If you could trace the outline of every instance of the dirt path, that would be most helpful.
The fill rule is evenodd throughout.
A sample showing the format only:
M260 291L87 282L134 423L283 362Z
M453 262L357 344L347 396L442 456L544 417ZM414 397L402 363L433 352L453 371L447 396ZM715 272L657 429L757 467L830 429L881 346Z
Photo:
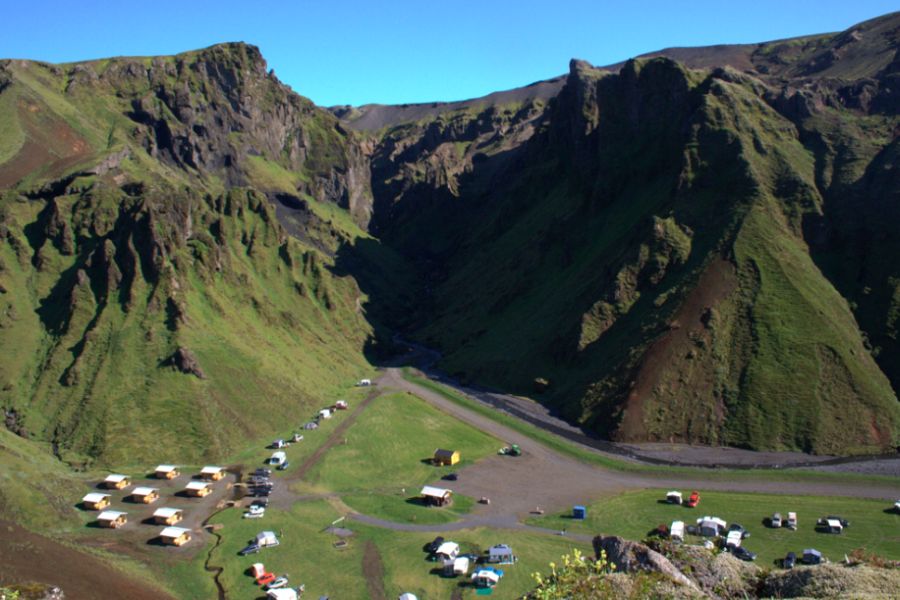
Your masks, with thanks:
M366 581L368 593L368 597L373 600L386 600L387 596L384 587L384 566L378 549L374 542L370 540L366 540L362 560L362 570Z
M405 380L400 370L391 367L377 383L380 388L408 391L457 418L510 443L518 444L524 450L521 457L492 456L461 470L459 479L453 486L454 491L477 498L485 496L491 499L491 505L478 505L471 516L462 523L471 526L476 523L475 518L487 516L524 518L537 507L552 511L631 489L672 487L727 491L860 497L890 500L900 494L900 479L896 485L863 483L852 486L840 483L804 481L725 480L697 475L675 475L671 476L613 471L590 465L559 454L526 436L475 412L469 410L424 387Z
M7 582L35 582L59 586L63 589L67 600L102 600L106 599L155 600L170 598L165 592L143 581L132 579L100 559L65 546L49 538L32 533L12 523L0 521L0 584Z

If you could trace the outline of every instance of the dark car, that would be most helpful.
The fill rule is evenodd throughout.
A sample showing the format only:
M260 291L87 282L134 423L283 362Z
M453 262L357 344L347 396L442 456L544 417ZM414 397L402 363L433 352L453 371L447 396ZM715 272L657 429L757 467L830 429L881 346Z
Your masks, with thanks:
M277 469L283 471L287 469L289 465L289 461L285 461L283 462L277 466Z
M438 536L431 542L425 545L425 551L431 554L435 553L440 546L444 543L445 539L442 536Z
M260 547L257 543L252 543L239 551L239 555L243 556L251 554L260 553Z
M757 557L756 553L750 551L743 547L737 547L732 550L733 555L737 558L744 561L754 561Z
M795 552L789 552L782 561L783 568L788 569L792 569L796 564L797 558Z
M441 478L444 480L451 481L457 481L458 479L458 474L456 473L450 473L445 475Z
M736 523L732 523L729 527L728 531L740 531L742 539L750 537L750 533L741 525Z
M253 507L253 506L265 508L268 506L268 498L257 498L252 501L252 502L250 506Z
M253 475L255 476L262 477L266 477L270 476L273 472L269 469L265 468L258 468L254 471Z

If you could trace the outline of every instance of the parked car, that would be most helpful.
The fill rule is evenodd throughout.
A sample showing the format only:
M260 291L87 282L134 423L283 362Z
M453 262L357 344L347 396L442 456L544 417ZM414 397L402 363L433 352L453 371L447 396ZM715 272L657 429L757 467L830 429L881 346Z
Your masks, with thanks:
M255 507L253 506L265 508L268 506L268 498L258 498L253 500L250 506Z
M444 543L445 539L441 536L437 536L434 540L426 545L425 551L431 554L435 553L440 546Z
M442 477L443 480L452 481L457 481L458 479L458 474L456 473L448 473Z
M849 521L841 517L833 515L830 515L819 520L819 522L826 522L829 520L836 520L840 522L841 526L845 528L849 526Z
M260 547L257 543L252 543L239 551L239 555L244 556L251 554L260 553Z
M795 552L788 552L782 561L783 568L788 569L792 569L796 564L797 558Z
M276 589L284 587L288 584L288 579L286 576L282 576L275 579L271 582L266 585L265 589L268 590Z
M783 521L781 513L775 513L770 519L770 526L773 528L778 528L782 527Z
M268 572L262 575L255 580L258 585L265 586L269 584L277 579L276 574Z
M755 561L757 557L757 554L752 552L742 546L733 549L732 554L737 558L744 561Z
M728 531L737 531L741 533L741 539L745 539L750 537L750 533L741 525L736 523L732 523L729 527Z
M265 514L266 508L261 506L251 505L248 509L248 511L243 514L243 518L262 518Z
M266 468L257 468L253 473L253 475L261 477L267 477L271 476L272 472L270 469Z
M283 471L287 469L289 465L289 461L285 460L280 464L277 467L278 470Z
M700 500L700 495L698 491L693 491L689 497L685 504L688 508L695 508L699 504Z

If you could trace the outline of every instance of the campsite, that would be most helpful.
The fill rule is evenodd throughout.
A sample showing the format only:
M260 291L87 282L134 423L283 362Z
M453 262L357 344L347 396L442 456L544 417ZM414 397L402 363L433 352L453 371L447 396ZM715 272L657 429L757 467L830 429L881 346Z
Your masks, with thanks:
M492 428L464 404L441 404L395 388L401 380L394 376L377 385L344 390L352 408L334 412L318 429L305 432L304 439L283 445L288 467L284 472L265 464L274 452L264 440L236 455L222 481L207 481L214 492L203 498L180 494L190 484L203 484L203 465L181 465L174 479L153 478L153 467L120 470L132 474L131 486L119 490L103 488L105 475L98 475L90 490L109 494L113 511L126 506L128 521L121 529L86 527L79 536L82 542L123 553L115 562L128 568L134 559L148 562L152 568L178 572L177 596L206 599L217 592L206 566L223 569L217 583L230 594L245 596L260 592L248 570L253 563L262 562L267 572L288 578L290 586L302 585L313 597L341 592L341 598L390 598L409 591L421 598L450 596L457 589L467 594L476 565L471 564L466 575L445 577L443 564L429 561L422 549L438 533L460 545L460 555L482 556L490 547L508 545L516 552L516 564L500 566L504 573L491 594L498 598L516 598L534 585L530 575L575 548L591 554L590 538L598 532L642 539L659 525L681 520L689 525L704 514L743 524L752 535L743 545L759 555L757 563L771 566L788 551L816 548L834 562L856 547L900 558L886 531L900 531L899 517L878 500L716 491L693 483L680 487L685 500L697 486L701 499L697 509L668 502L665 496L676 487L629 489L619 479L638 476L638 481L653 481L641 471L605 472L607 492L566 478L583 478L596 467L564 459L527 436L518 438L501 423ZM542 475L553 489L542 490L547 510L540 516L523 499L534 468L553 470ZM247 481L271 480L271 495L264 498L268 507L255 518L243 518L252 500ZM192 538L183 546L148 544L163 524L188 529ZM815 518L838 513L853 522L840 536L815 533ZM798 512L799 530L773 529L763 524L776 512ZM124 502L131 490L144 485L158 488L161 499L147 505ZM424 487L452 492L452 502L445 506L427 506L420 497ZM279 544L242 557L239 552L264 532L272 532ZM453 466L435 466L435 451L448 448L460 455ZM153 517L170 514L161 508L179 509L184 519L173 524ZM500 456L496 449L515 443L522 446L522 456ZM294 428L286 426L281 439L290 440L293 429L312 417L299 414ZM494 497L489 505L477 503L476 497L486 493ZM583 509L583 519L572 519L574 504ZM252 472L269 467L272 475L260 478ZM510 490L490 492L497 480ZM685 534L685 543L701 543L701 538ZM97 512L82 511L86 526ZM452 471L457 480L442 479ZM239 469L242 481L233 478Z

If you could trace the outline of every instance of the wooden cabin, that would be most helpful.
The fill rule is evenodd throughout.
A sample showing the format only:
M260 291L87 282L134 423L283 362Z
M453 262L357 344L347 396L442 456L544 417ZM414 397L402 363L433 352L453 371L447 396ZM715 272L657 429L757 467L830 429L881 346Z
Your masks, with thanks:
M127 513L118 511L108 510L100 513L97 518L100 527L117 529L123 526L127 523Z
M452 501L452 492L451 490L429 486L424 486L420 494L426 504L436 506L444 506L448 504Z
M434 464L440 466L451 466L457 464L460 460L460 453L456 451L444 449L436 449L434 453L433 460Z
M166 527L160 532L159 537L163 544L168 545L181 546L190 541L191 537L190 530L188 529L177 527Z
M166 507L157 509L153 514L152 517L156 524L165 525L174 525L183 519L183 510L175 508L164 508Z
M119 474L109 474L104 481L104 486L108 489L115 489L119 490L123 489L131 484L130 478L128 476Z
M140 503L149 504L159 499L159 492L156 488L142 487L138 487L133 490L130 497L133 502Z
M180 475L177 466L173 465L158 465L155 470L155 477L159 479L163 479L170 480L175 478Z
M101 493L89 493L83 497L82 501L85 508L89 510L103 510L110 505L110 495Z
M209 481L219 481L225 476L226 472L224 468L216 466L206 466L201 469L200 475L201 479Z
M190 481L185 488L185 492L188 496L197 497L204 497L212 492L209 482L203 481Z

